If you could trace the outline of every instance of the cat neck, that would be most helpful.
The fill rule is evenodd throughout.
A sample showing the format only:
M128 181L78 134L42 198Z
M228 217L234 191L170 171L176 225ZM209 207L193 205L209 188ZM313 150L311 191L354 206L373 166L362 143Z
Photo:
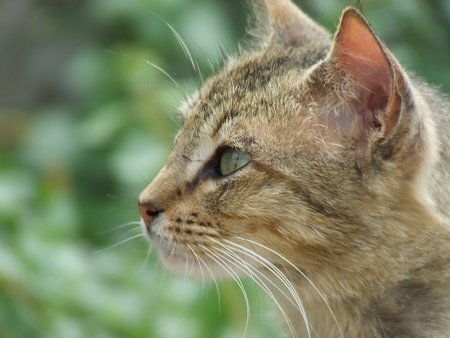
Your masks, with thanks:
M282 302L281 306L288 321L292 323L293 336L302 337L343 337L421 337L448 326L449 311L446 307L450 297L450 273L446 272L450 263L450 236L446 225L441 223L436 216L423 210L418 205L417 213L409 212L409 220L404 219L406 213L400 212L402 219L381 219L383 226L398 229L398 235L385 242L385 247L379 249L379 255L373 255L373 251L361 252L359 259L364 265L359 264L355 261L355 256L348 258L344 256L339 267L323 266L312 269L303 269L301 261L292 261L296 267L283 266L284 274L288 277L300 299L299 303L291 292L288 299L279 289L279 279L271 273L266 275L277 287L270 290ZM403 228L410 229L417 233L401 233ZM402 222L408 222L408 227L402 227ZM416 227L410 225L413 218ZM282 291L287 294L291 291L287 289ZM433 323L428 322L431 315Z
M279 288L271 288L271 292L279 299L287 322L291 323L291 336L302 337L334 337L358 337L363 338L388 337L421 337L430 336L430 332L444 328L450 329L448 321L449 312L446 308L450 295L450 274L444 271L450 263L448 245L450 238L443 230L441 234L435 234L421 243L409 243L413 246L419 245L423 248L439 248L433 254L427 252L420 256L416 256L413 264L401 274L385 265L386 271L378 276L372 275L374 279L369 282L352 278L348 274L344 277L335 276L333 292L325 289L331 287L331 282L312 278L292 278L296 293L301 296L301 305L297 306L294 298L288 300L280 294ZM345 293L336 292L336 287L347 290ZM294 275L296 271L291 271L290 276ZM434 322L428 321L431 316Z

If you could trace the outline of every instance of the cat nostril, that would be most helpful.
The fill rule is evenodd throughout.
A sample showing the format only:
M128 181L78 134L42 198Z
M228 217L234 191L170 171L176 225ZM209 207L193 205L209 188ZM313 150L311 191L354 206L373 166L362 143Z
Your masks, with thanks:
M154 218L155 217L161 212L159 211L146 210L146 214L150 217Z
M147 227L150 226L153 221L158 215L164 211L164 210L156 206L156 204L152 202L139 202L139 209L143 220Z

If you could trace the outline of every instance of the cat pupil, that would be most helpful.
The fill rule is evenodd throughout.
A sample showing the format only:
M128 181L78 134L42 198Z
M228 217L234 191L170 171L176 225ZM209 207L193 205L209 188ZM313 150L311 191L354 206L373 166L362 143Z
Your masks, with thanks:
M234 166L233 171L236 171L239 159L240 159L240 153L236 152L233 153L233 158Z

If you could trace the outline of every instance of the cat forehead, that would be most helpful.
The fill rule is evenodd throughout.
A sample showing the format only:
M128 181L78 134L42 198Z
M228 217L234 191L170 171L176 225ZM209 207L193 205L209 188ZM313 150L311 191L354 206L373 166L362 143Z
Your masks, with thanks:
M314 98L309 97L308 89L302 92L302 84L309 75L306 70L300 71L291 69L284 74L283 78L273 78L267 85L240 93L237 87L223 83L219 86L229 86L223 90L213 89L206 93L197 93L190 100L186 108L192 110L192 115L186 121L176 146L175 153L186 155L197 162L192 166L197 168L198 159L204 160L212 156L216 148L225 145L250 151L270 153L288 156L303 152L315 152L324 150L328 153L336 151L327 138L327 130L317 116L321 109L329 109L318 105Z
M189 97L181 106L180 113L185 121L193 117L203 120L209 115L223 115L228 113L239 119L247 110L252 111L262 102L266 99L273 99L277 96L282 96L290 88L295 89L304 79L304 75L316 64L325 58L328 50L324 49L317 50L277 49L266 51L248 52L232 62L228 62L220 72L211 78L196 92ZM239 114L236 110L240 110Z

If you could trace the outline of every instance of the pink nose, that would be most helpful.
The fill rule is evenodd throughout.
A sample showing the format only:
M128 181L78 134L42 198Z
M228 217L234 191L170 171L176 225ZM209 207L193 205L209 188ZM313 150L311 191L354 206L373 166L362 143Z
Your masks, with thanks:
M158 215L164 211L163 209L157 207L155 203L151 201L148 201L144 202L139 202L139 207L142 218L148 229L151 225L154 220Z

